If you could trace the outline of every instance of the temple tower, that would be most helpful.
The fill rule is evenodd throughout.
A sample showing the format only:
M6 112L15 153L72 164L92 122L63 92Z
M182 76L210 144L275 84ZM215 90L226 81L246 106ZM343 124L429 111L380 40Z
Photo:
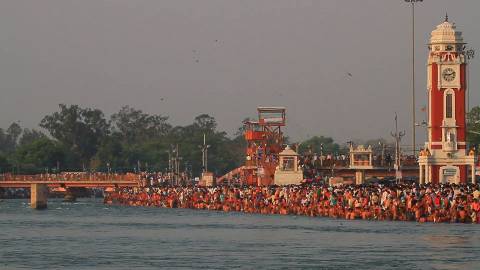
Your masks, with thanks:
M471 176L474 182L475 168L475 157L472 152L468 151L466 143L466 93L467 89L466 78L467 63L465 53L465 45L461 32L457 31L455 24L448 21L447 15L445 21L436 28L431 34L429 49L427 80L428 108L428 140L425 145L425 149L421 151L419 159L420 177L420 183L466 183Z

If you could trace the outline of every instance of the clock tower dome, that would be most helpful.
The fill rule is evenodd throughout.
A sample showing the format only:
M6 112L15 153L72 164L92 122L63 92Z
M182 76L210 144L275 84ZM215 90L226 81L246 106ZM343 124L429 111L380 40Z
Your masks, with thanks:
M420 152L419 162L421 183L466 183L469 178L475 181L475 156L467 150L466 139L466 94L467 88L466 72L467 64L465 52L465 45L461 32L457 31L455 24L448 22L448 15L442 24L438 25L431 35L427 68L428 120L428 141L425 145L425 149Z

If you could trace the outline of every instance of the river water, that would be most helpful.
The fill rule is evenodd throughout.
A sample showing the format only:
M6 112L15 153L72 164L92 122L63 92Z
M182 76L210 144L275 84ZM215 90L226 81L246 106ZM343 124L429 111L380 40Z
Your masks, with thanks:
M295 216L260 215L179 209L171 209L113 206L105 206L100 199L82 199L75 203L64 203L60 200L49 200L48 210L31 210L27 200L5 200L0 203L0 269L149 269L168 268L223 269L237 268L246 269L288 269L303 268L326 269L480 269L480 226L467 224L423 224L404 222L385 222L351 221Z

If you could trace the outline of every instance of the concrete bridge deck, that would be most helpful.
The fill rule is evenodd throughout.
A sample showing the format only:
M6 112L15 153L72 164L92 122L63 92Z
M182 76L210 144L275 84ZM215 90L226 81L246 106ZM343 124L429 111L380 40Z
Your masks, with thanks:
M31 207L37 209L42 209L47 207L47 201L49 190L53 188L63 188L71 200L75 200L75 191L79 188L107 188L130 187L141 186L138 175L86 175L1 175L0 180L0 188L30 188L30 195Z
M67 181L57 180L0 180L0 188L30 188L32 184L42 184L46 185L51 188L60 187L68 188L72 187L95 188L120 187L130 187L139 186L140 183L136 181L124 180L101 180L97 181L93 180L71 180Z
M133 174L75 174L70 174L61 174L57 175L53 174L48 175L44 174L32 175L18 175L6 174L0 175L0 188L29 188L34 184L41 184L51 188L63 187L64 188L97 188L120 187L130 187L139 186L141 183L139 175Z

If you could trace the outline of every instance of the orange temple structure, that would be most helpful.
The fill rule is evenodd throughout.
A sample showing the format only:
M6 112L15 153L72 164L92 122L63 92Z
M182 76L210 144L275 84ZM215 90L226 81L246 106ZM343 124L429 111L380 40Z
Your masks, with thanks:
M244 169L244 178L247 185L256 185L260 186L271 185L274 183L274 178L275 170L278 165L278 155L283 149L284 137L281 128L285 126L286 120L285 108L281 107L258 107L258 121L245 121L245 138L247 142L246 157L246 163Z
M286 123L286 109L283 107L258 107L258 121L244 121L244 128L245 130L244 135L247 143L246 150L245 165L235 169L223 176L218 178L216 182L218 184L224 183L231 180L237 175L241 184L256 186L264 186L274 184L274 179L275 171L279 161L279 153L283 150L284 142L284 136L282 130Z

